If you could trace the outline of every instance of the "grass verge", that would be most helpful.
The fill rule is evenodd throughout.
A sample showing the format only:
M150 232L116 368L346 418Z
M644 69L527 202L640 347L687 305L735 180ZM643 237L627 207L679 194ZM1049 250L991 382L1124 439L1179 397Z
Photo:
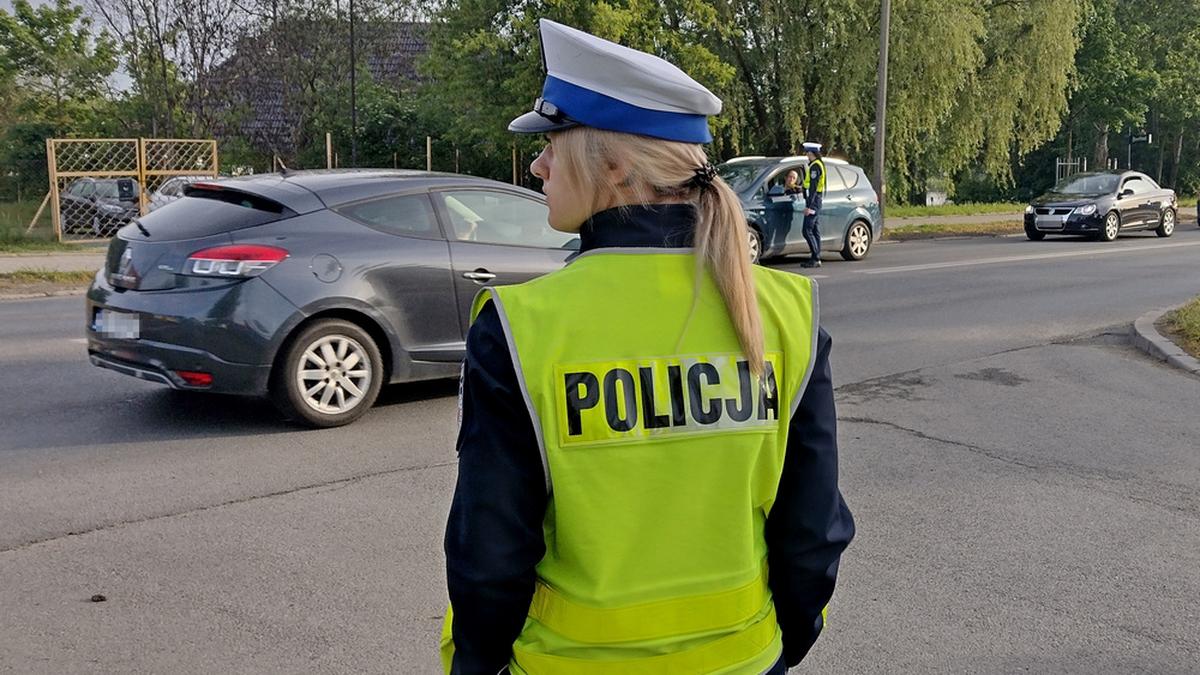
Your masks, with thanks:
M60 271L33 269L25 269L6 273L0 273L0 295L27 294L42 294L49 295L57 292L83 290L95 276L95 272L79 271Z
M1000 236L1023 233L1023 224L1019 222L1002 221L992 223L970 224L938 224L908 225L884 229L883 240L903 241L955 236Z
M1200 298L1196 298L1186 305L1167 314L1164 318L1159 327L1161 329L1187 352L1196 358L1200 358Z
M42 202L38 201L6 202L0 203L0 254L13 253L48 252L64 252L84 250L80 244L60 243L54 235L49 206L45 209L31 231L28 225Z
M999 202L995 203L974 203L952 204L937 206L913 205L888 205L885 213L889 218L894 217L958 216L967 215L979 215L1022 212L1027 204L1011 202Z

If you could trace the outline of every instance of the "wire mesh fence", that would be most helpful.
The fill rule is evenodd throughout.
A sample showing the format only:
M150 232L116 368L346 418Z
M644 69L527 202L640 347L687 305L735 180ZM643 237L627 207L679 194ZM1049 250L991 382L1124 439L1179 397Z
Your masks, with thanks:
M217 176L219 168L216 142L211 140L151 139L47 139L47 145L52 219L57 237L63 241L81 241L111 238L117 230L137 217L177 199L186 183Z

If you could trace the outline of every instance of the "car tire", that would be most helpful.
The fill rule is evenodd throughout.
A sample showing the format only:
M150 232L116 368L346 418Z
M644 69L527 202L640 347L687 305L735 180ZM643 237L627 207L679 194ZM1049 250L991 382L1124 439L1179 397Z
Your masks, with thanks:
M1176 221L1176 215L1173 209L1167 207L1160 215L1160 225L1154 232L1160 237L1170 237L1174 232Z
M1023 228L1028 239L1032 241L1041 241L1045 239L1046 235L1044 232L1037 230L1035 226L1031 226L1027 224Z
M289 419L314 428L329 428L349 424L365 414L375 402L385 376L383 361L378 347L368 333L356 324L341 319L321 319L307 326L288 341L273 370L270 388L271 400L283 415Z
M861 260L867 256L870 250L872 242L872 235L870 227L864 221L856 220L849 227L844 238L844 245L840 253L843 258L848 261L856 261Z
M1106 216L1102 227L1097 236L1101 240L1107 242L1115 241L1119 235L1120 229L1120 215L1115 211L1110 211Z
M748 244L751 264L759 264L762 260L762 236L756 227L747 224L748 236Z

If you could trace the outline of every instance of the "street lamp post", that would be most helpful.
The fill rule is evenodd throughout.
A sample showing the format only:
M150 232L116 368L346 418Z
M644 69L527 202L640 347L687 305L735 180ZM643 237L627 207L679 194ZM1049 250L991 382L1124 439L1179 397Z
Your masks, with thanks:
M882 0L880 20L880 40L875 123L874 169L875 186L878 193L881 221L886 201L886 177L884 165L886 126L887 79L889 34L890 26L890 0Z
M357 120L356 97L356 57L354 0L349 0L349 37L350 75L351 149L351 167L357 168Z

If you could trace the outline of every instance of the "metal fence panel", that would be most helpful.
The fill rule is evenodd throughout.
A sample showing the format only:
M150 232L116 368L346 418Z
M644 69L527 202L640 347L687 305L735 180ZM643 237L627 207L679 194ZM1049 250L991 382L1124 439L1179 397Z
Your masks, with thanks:
M168 195L161 192L166 183L178 177L184 180L217 177L219 170L216 142L212 140L168 139L47 139L47 152L53 222L58 238L63 241L85 241L111 238L118 229L135 218L178 197L178 181L167 187Z

